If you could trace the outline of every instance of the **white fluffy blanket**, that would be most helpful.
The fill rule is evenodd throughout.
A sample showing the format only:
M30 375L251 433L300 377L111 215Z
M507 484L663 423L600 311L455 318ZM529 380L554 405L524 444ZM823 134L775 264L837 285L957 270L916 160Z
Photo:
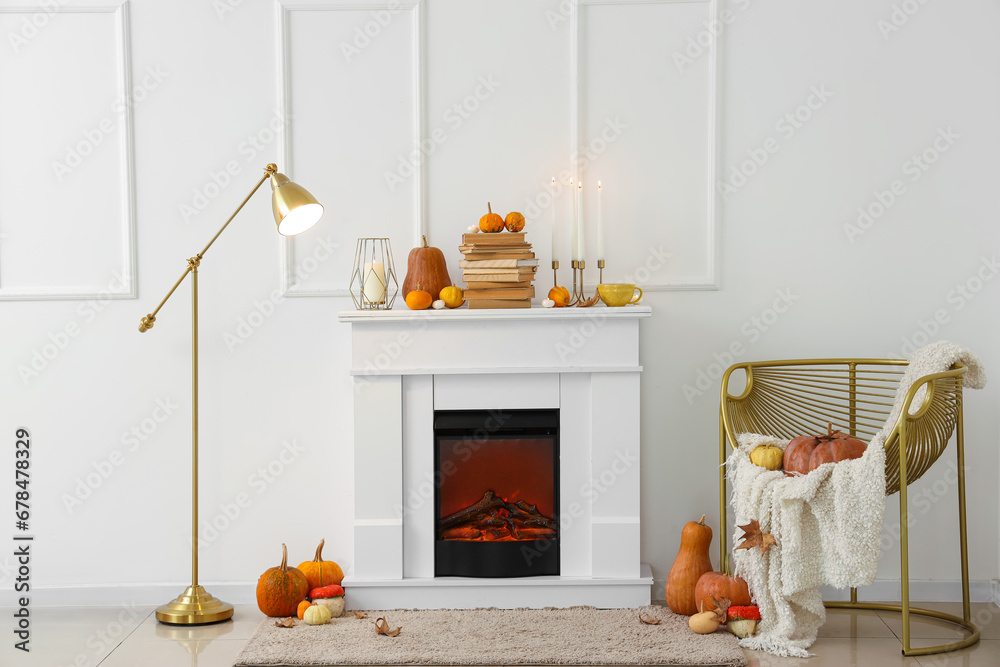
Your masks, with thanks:
M891 431L912 382L926 374L946 371L958 360L969 366L963 384L977 389L985 385L985 374L978 359L969 351L950 343L938 342L916 351L898 389L894 410L882 431L874 437L860 459L824 465L804 476L787 477L780 471L769 471L750 462L749 453L758 445L769 444L784 448L787 441L760 434L739 434L737 447L726 462L737 526L757 518L762 529L775 537L777 544L762 555L758 549L734 551L734 572L746 580L763 617L756 634L740 642L745 648L762 650L781 656L806 657L826 616L819 589L823 584L843 588L871 585L877 572L885 503L885 438ZM732 544L738 544L744 533L736 526ZM919 394L913 406L920 406Z

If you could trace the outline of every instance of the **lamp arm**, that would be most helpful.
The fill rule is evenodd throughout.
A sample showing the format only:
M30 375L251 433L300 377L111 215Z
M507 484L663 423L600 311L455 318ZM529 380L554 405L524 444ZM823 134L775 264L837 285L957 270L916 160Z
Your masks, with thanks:
M201 259L218 238L265 181L277 171L277 166L273 163L269 163L265 168L265 173L219 230L202 250L196 256L189 259L187 268L159 304L153 311L142 318L139 328L140 333L144 333L153 327L158 312L191 271L198 267Z

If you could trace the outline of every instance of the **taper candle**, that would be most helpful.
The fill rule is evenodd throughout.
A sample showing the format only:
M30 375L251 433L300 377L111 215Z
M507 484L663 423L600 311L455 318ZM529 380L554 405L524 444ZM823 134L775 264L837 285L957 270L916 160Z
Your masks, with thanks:
M579 181L577 188L577 207L579 214L579 242L578 259L583 260L585 259L586 250L585 231L585 224L583 211L582 192L582 181Z
M569 182L570 188L570 196L572 203L571 234L571 255L573 260L581 259L578 254L579 242L578 207L574 189L574 182L571 178Z
M551 185L552 205L551 209L552 213L551 218L552 225L551 236L551 256L553 261L558 261L558 230L556 214L556 181L554 175L551 180Z
M597 205L597 259L605 259L604 240L602 217L602 185L600 179L598 182Z

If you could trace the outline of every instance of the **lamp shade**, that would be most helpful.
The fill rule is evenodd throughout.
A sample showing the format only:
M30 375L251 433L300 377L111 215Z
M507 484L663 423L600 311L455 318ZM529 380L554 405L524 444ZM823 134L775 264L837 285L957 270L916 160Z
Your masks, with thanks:
M279 233L285 236L293 236L308 230L317 223L323 214L324 208L307 190L288 179L284 174L275 173L271 176L272 198L272 206Z

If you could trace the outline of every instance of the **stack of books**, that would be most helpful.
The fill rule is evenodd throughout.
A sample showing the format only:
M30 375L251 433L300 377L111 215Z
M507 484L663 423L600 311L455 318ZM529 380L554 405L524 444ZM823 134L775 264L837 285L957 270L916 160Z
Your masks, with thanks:
M460 250L464 256L460 262L466 287L464 294L470 309L495 308L529 308L535 293L532 283L538 266L538 261L531 250L531 244L525 242L525 233L487 233L464 234Z

